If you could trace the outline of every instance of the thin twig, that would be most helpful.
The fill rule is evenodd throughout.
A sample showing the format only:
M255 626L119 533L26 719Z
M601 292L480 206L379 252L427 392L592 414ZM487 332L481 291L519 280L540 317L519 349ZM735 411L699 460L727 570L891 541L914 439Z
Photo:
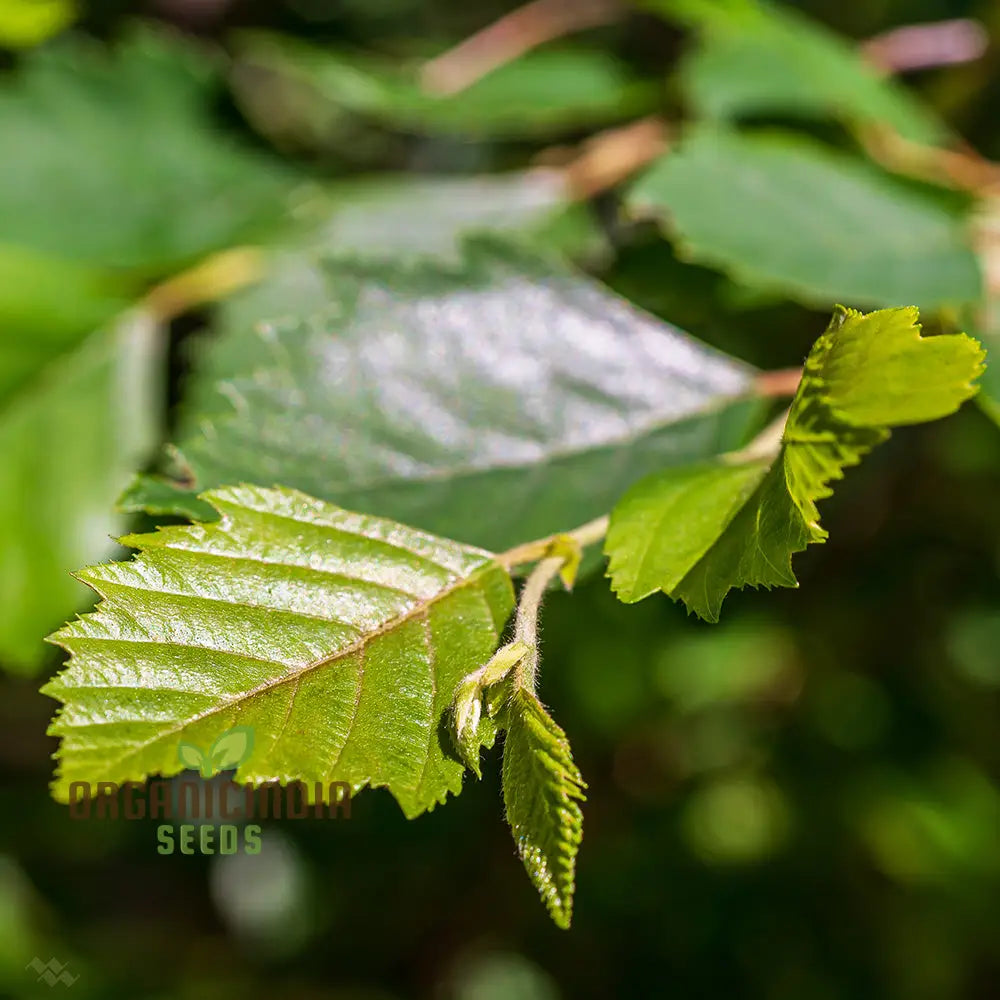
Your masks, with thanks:
M606 514L568 532L555 534L519 545L497 556L498 561L508 569L543 559L548 555L560 538L569 538L583 548L601 541L606 534L609 520ZM561 554L558 558L560 566L565 562L565 556Z
M885 126L869 126L860 130L859 137L869 155L891 170L933 183L983 196L1000 191L1000 165L985 158L969 147L962 149L947 149L927 146L910 141Z
M656 116L650 116L619 127L601 132L585 141L576 157L562 169L571 196L577 199L588 199L616 185L663 154L668 148L669 132L667 122Z
M989 36L983 25L973 19L959 18L923 24L908 25L890 30L873 37L861 45L861 52L869 62L884 72L895 73L966 63L977 60L983 56L989 44Z
M264 268L262 251L253 247L240 247L218 253L190 269L163 282L152 289L145 297L142 306L161 322L167 322L197 306L223 298L260 279Z
M621 16L624 9L619 0L535 0L515 10L424 65L421 74L421 84L426 91L442 96L453 94L465 89L490 72L545 43L575 32L613 22Z
M793 396L797 390L802 374L802 367L789 368L763 372L755 378L754 389L755 395L764 398L777 398Z
M865 125L857 129L858 138L870 156L890 170L936 184L981 196L1000 189L1000 165L989 161L969 146L948 149L920 144L907 139L885 125ZM874 37L860 46L862 55L881 71L888 73L975 60L984 53L988 44L988 37L982 25L970 19L956 19L921 25L905 26Z

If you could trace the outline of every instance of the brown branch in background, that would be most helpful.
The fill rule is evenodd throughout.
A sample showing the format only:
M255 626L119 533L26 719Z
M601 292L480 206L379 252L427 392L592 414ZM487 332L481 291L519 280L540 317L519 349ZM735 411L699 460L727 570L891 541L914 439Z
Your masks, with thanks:
M579 200L587 199L614 186L665 152L668 147L669 132L667 123L658 117L651 116L618 128L608 130L591 137L582 144L578 152L562 170L571 197Z
M1000 165L986 159L968 145L950 149L924 145L910 141L886 126L870 125L858 129L858 137L869 156L890 170L939 185L969 192L980 197L1000 191ZM860 49L863 56L881 71L890 73L969 62L981 57L989 45L987 30L978 22L970 19L956 19L894 29L862 43Z
M529 4L515 10L424 65L421 74L421 84L426 91L443 96L459 92L494 70L542 44L575 32L613 22L621 17L624 10L621 0L534 0Z
M1000 191L1000 165L985 158L970 147L951 149L927 146L913 142L884 127L873 126L861 129L860 140L871 157L891 170L946 187L967 191L978 196L985 196Z
M802 374L802 368L796 367L763 372L755 378L754 387L755 395L766 398L779 398L795 396Z
M989 44L988 32L978 21L962 18L896 28L880 34L861 44L861 52L870 63L886 73L899 73L935 67L960 64L975 61L983 56Z

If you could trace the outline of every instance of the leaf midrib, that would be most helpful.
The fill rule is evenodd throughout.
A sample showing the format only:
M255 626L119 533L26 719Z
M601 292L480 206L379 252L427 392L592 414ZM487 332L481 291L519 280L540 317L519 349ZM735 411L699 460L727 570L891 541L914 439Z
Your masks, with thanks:
M370 643L408 622L428 613L431 607L451 594L465 587L475 585L484 573L494 568L502 569L495 559L490 559L479 566L467 576L460 577L429 598L417 601L415 606L389 620L377 628L363 635L349 646L329 655L310 662L280 677L265 682L252 689L187 719L173 727L140 744L131 746L126 752L105 765L105 771L113 771L125 761L163 740L182 732L185 728L212 716L245 703L268 691L278 688L287 683L300 682L303 676L332 664L341 659L359 651L363 652ZM360 697L361 681L359 677L355 708L355 716ZM262 661L273 665L274 660L266 659ZM348 731L345 748L350 735Z

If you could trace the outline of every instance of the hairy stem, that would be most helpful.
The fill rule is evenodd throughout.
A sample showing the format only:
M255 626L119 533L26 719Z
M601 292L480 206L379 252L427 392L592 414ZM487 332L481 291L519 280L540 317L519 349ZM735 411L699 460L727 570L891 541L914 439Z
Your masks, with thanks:
M514 669L514 685L534 693L538 662L538 616L545 593L551 583L559 574L565 562L565 556L556 556L543 559L530 574L520 594L514 629L515 641L525 644L529 649Z
M609 515L603 515L569 532L555 534L517 546L498 556L498 561L508 569L545 558L560 539L567 539L583 548L601 541L607 533ZM560 567L565 561L565 556L559 556Z

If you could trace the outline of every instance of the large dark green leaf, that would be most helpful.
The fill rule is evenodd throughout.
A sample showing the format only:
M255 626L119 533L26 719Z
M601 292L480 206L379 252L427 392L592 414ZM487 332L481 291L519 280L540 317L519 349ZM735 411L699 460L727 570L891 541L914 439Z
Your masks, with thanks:
M460 259L462 238L477 232L511 234L540 247L558 249L574 256L603 249L605 241L585 205L574 203L565 177L560 170L540 168L496 174L446 175L397 174L364 176L327 185L319 195L301 207L299 218L309 231L295 234L298 243L306 242L316 249L374 257L401 256L435 256Z
M562 266L489 241L471 244L464 263L360 263L331 257L311 276L323 275L326 305L320 310L316 286L309 291L313 314L296 315L303 297L290 296L284 316L270 298L271 321L255 325L239 299L229 306L215 356L206 363L220 381L211 392L195 391L201 404L181 421L178 462L189 492L240 480L290 485L350 507L384 515L495 550L582 523L607 511L632 481L663 466L713 455L740 440L753 414L753 369L710 349ZM128 507L152 510L185 510L184 493L164 498L162 486L146 482L129 492Z

